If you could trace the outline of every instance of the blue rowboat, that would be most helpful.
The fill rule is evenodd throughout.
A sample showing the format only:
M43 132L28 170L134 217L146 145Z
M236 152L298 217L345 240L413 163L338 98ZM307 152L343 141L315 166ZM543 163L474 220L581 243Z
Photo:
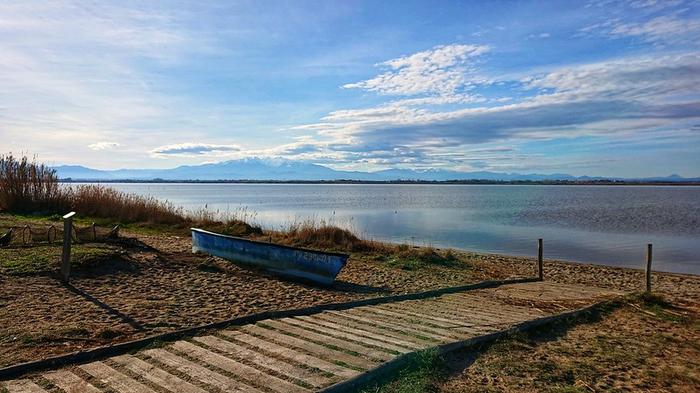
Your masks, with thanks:
M252 240L215 233L196 228L191 228L192 234L192 253L203 252L232 261L261 268L275 274L331 286L337 275L346 264L349 255L340 253L324 252Z

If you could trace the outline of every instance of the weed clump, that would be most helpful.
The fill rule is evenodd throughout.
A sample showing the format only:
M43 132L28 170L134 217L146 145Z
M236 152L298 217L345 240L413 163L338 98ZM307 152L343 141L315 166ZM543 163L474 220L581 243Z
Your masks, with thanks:
M416 247L405 244L397 245L394 251L388 260L388 264L393 267L397 267L406 270L416 270L430 265L453 266L460 261L452 250L441 252L432 247Z
M303 222L291 224L289 228L281 233L281 240L285 243L295 246L337 250L350 252L371 251L375 250L379 246L371 241L361 239L349 230L328 224L322 221L319 223L309 220Z

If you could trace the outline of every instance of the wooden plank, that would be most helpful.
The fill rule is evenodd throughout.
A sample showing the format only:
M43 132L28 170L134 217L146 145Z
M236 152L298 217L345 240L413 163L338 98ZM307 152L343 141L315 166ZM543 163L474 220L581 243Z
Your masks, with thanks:
M419 319L418 317L408 316L393 315L393 313L387 313L382 310L373 310L369 308L360 310L352 310L353 314L373 320L381 321L383 323L398 327L403 332L410 332L427 336L437 341L444 342L454 341L462 338L462 335L452 330L429 325L424 321Z
M319 333L292 325L293 318L285 318L281 320L269 320L265 323L276 329L292 334L296 335L303 339L312 340L318 343L323 343L327 345L332 345L338 348L355 352L361 355L380 361L385 361L395 357L390 353L349 341L345 339L336 338L324 332Z
M266 341L245 333L237 331L222 331L220 334L233 338L242 342L260 349L264 351L283 358L288 359L300 364L304 364L332 374L346 378L350 378L359 374L359 372L306 354L293 349L287 348L274 343Z
M179 393L206 393L204 390L185 381L176 376L169 373L157 367L131 355L122 355L109 359L123 366L127 369L141 376L151 382L172 392Z
M412 341L408 341L398 337L390 331L366 325L366 323L353 321L352 318L358 318L350 315L340 317L332 311L328 311L320 314L316 314L312 317L298 317L307 322L324 326L328 328L340 331L344 331L397 345L409 348L413 350L427 348L431 344L423 343L417 343Z
M185 341L177 341L171 345L171 347L203 362L231 373L253 383L258 386L263 386L280 393L295 392L307 392L307 389L271 375L268 375L259 370L234 360L210 351Z
M264 355L246 348L230 341L213 336L205 336L203 337L194 337L194 340L216 350L256 364L284 375L304 382L315 387L322 387L333 383L334 379L329 378L313 371Z
M399 327L390 323L385 323L352 313L344 312L329 311L326 313L320 314L319 317L342 326L346 321L350 321L355 326L364 330L370 330L377 333L411 343L416 344L422 348L425 348L436 345L441 341L426 338L424 334L420 337L406 333Z
M483 310L492 310L517 315L528 315L532 314L532 308L508 304L486 296L468 295L451 295L449 296L443 296L434 300L438 303L450 303L459 306L467 306L477 308Z
M421 319L425 322L442 328L452 328L460 325L453 320L434 316L420 311L418 312L420 303L408 304L392 304L380 305L385 307L376 307L375 312L380 313L384 313L388 315L408 317L409 316Z
M351 314L358 317L369 320L375 325L404 334L416 337L422 337L421 340L431 341L437 343L443 343L456 340L458 333L452 332L439 332L419 323L412 322L405 319L372 312L368 310L352 310Z
M537 313L522 313L518 311L513 311L508 309L508 306L501 304L483 304L478 306L470 304L456 304L448 303L442 307L448 307L449 310L455 310L460 313L469 318L479 320L507 319L515 321L526 320L539 317L543 314ZM490 310L498 310L496 311L488 311Z
M418 349L426 348L430 345L413 338L406 339L402 336L394 331L374 326L370 320L354 315L346 313L334 311L327 311L320 314L316 314L311 317L297 317L304 321L338 331L347 331L360 336L364 336L373 339L408 348L412 351Z
M115 390L121 393L143 392L146 393L155 392L154 390L124 374L99 361L78 366L78 367Z
M331 329L321 325L313 324L297 318L289 318L285 320L287 323L302 327L306 329L311 329L343 339L350 340L375 347L400 353L408 353L413 350L399 346L382 341L376 340L370 338L357 335L341 330Z
M38 385L30 380L24 379L22 380L14 380L3 382L0 385L7 389L9 393L49 393Z
M481 321L485 321L489 322L509 320L521 320L521 318L515 318L509 315L504 315L499 312L493 311L487 311L476 309L456 308L452 307L450 308L438 307L435 305L431 308L420 306L414 307L415 313L425 314L452 320L455 325L464 326L465 322L472 324L478 323Z
M435 312L444 314L449 313L455 317L462 321L467 321L475 323L485 323L504 322L508 323L517 322L534 318L539 317L539 315L533 316L514 315L503 311L490 311L479 307L463 306L454 306L448 309L436 310Z
M201 382L227 392L240 393L262 393L262 390L255 388L216 372L196 363L167 351L163 349L153 349L142 352L146 355Z
M539 317L543 314L537 313L523 313L518 310L511 309L507 305L495 303L486 303L477 305L467 303L467 302L460 304L458 303L446 302L440 304L439 308L436 307L437 310L442 309L455 310L467 317L483 316L487 315L492 316L497 316L503 318L508 318L514 320L524 320Z
M77 375L70 371L62 369L47 373L42 376L61 389L66 393L100 393L101 391Z
M435 300L438 302L442 301L453 304L459 307L460 306L475 308L481 310L496 310L501 313L516 316L531 316L537 314L530 308L507 304L489 299L490 298L470 295L460 295L457 297L445 297Z
M482 304L478 305L470 304L462 304L446 302L444 303L439 303L436 307L436 311L447 311L456 312L465 316L466 317L470 317L476 315L492 315L519 320L525 318L532 318L532 316L539 316L539 314L525 314L518 312L513 312L513 310L509 310L507 306L503 304Z
M259 335L283 345L295 347L307 352L311 353L320 358L333 361L340 361L346 364L363 369L369 369L374 367L377 363L370 360L326 347L312 342L290 336L276 331L253 325L248 325L242 329L252 334Z
M412 306L399 304L386 304L377 306L377 312L383 311L396 313L400 315L402 314L409 315L426 320L441 327L450 328L457 327L460 325L453 320L436 316L426 312L420 312L416 311L416 305Z

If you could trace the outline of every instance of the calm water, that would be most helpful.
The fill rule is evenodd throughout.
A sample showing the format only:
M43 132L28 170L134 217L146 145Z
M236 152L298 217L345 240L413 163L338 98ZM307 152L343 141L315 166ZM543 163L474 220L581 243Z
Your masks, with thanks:
M654 243L654 266L659 270L700 274L700 187L588 186L430 185L297 185L243 184L109 184L117 189L163 199L188 209L197 209L205 206L223 213L246 213L248 219L268 228L284 227L292 222L312 218L351 228L368 238L517 255L535 255L536 239L541 236L545 241L545 257L622 266L643 267L646 243Z

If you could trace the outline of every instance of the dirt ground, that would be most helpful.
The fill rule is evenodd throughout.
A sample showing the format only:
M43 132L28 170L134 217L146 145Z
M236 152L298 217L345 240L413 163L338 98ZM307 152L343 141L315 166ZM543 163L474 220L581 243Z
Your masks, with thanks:
M69 286L63 285L52 275L13 275L0 273L0 367L60 354L222 320L266 310L276 310L467 284L484 280L534 276L536 264L532 259L458 252L460 263L451 266L431 265L412 270L401 269L384 262L378 255L354 253L333 287L323 288L269 277L260 272L244 269L215 257L191 254L190 238L181 236L128 234L136 238L118 255L100 264L77 271ZM643 272L599 266L548 262L546 266L546 278L558 282L573 282L626 290L639 290L643 282ZM700 277L668 274L656 274L654 287L690 308L700 304Z

